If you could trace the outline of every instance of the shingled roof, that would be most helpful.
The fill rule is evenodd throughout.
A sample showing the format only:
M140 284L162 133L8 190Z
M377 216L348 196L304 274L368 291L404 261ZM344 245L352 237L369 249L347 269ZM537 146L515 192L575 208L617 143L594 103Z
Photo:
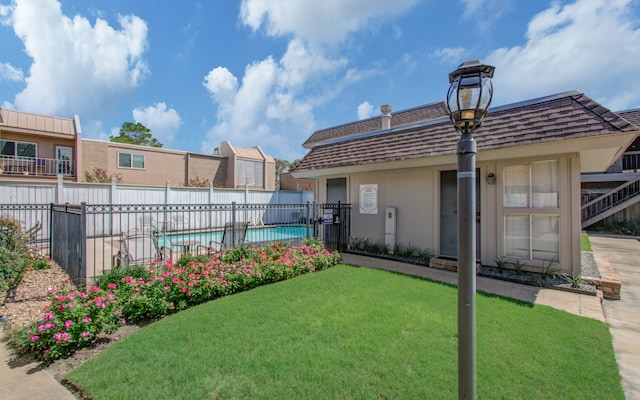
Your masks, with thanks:
M381 130L383 117L379 116L317 131L311 135L303 145L306 148L312 148L319 143L328 140L347 137L364 133ZM412 124L417 122L437 119L448 115L445 102L438 102L397 112L391 114L391 128Z
M617 114L637 126L640 126L640 108L631 110L617 112Z
M572 91L564 93L500 107L492 109L482 127L474 135L477 141L478 152L489 150L584 137L596 136L619 132L639 130L638 127L579 92ZM389 129L326 139L318 144L303 158L294 171L304 171L390 162L454 154L459 135L454 132L448 116ZM332 129L345 130L346 125Z

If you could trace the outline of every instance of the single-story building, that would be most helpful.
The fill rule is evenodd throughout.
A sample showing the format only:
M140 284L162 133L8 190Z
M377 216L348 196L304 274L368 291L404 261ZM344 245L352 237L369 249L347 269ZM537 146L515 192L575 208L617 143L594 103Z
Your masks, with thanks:
M581 172L603 172L619 158L640 132L640 128L579 92L572 91L493 108L474 136L477 142L477 259L484 265L495 265L496 260L520 261L532 269L550 265L570 275L580 275L581 191ZM317 180L316 200L323 203L340 201L352 204L350 236L385 243L385 226L392 218L395 226L394 243L429 249L437 256L455 258L457 254L457 204L456 145L459 138L448 117L445 103L440 102L393 113L386 107L382 116L317 131L302 145L310 150L292 173L298 178L312 178Z

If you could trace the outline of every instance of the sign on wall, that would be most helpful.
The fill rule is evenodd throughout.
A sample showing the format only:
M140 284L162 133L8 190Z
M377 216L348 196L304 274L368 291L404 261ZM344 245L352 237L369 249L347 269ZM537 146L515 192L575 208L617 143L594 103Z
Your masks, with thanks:
M360 195L359 208L361 214L378 214L378 184L361 184L360 187Z

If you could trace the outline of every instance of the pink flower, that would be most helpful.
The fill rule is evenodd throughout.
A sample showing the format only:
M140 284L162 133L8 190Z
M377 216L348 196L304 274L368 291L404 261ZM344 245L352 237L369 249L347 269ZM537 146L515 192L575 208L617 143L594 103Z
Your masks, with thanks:
M124 325L126 324L126 320L123 318L121 318L120 321L121 324Z
M71 325L72 327L73 322L71 320L67 320L64 325L65 329L68 329Z
M83 299L84 298L88 297L88 294L83 292L81 292L80 295Z
M48 312L44 314L44 319L52 319L54 318L54 314L50 312Z
M82 333L81 336L83 338L85 338L90 335L89 332L86 331Z
M40 337L36 335L33 335L31 338L31 342L35 342L40 339Z
M108 286L109 289L114 289L116 288L116 284L114 283L110 283Z
M121 310L120 309L116 309L115 311L115 315L119 315L121 314Z
M164 289L166 291L170 290L170 286L165 286Z
M101 289L99 287L95 286L90 286L89 291L100 291Z
M82 321L86 323L87 323L91 322L91 318L89 317L84 317Z

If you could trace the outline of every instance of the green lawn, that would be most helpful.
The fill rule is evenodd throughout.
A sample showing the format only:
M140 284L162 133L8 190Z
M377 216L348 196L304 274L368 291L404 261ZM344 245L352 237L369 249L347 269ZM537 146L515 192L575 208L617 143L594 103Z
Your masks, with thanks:
M582 233L581 236L581 251L592 252L592 249L590 240L588 235L584 233Z
M109 347L95 358L70 372L68 379L85 389L93 399L349 399L451 399L457 397L457 292L453 287L384 271L341 265L334 268L222 298L173 315L140 330ZM482 399L625 399L608 328L604 323L552 309L479 294L477 298L477 395Z

